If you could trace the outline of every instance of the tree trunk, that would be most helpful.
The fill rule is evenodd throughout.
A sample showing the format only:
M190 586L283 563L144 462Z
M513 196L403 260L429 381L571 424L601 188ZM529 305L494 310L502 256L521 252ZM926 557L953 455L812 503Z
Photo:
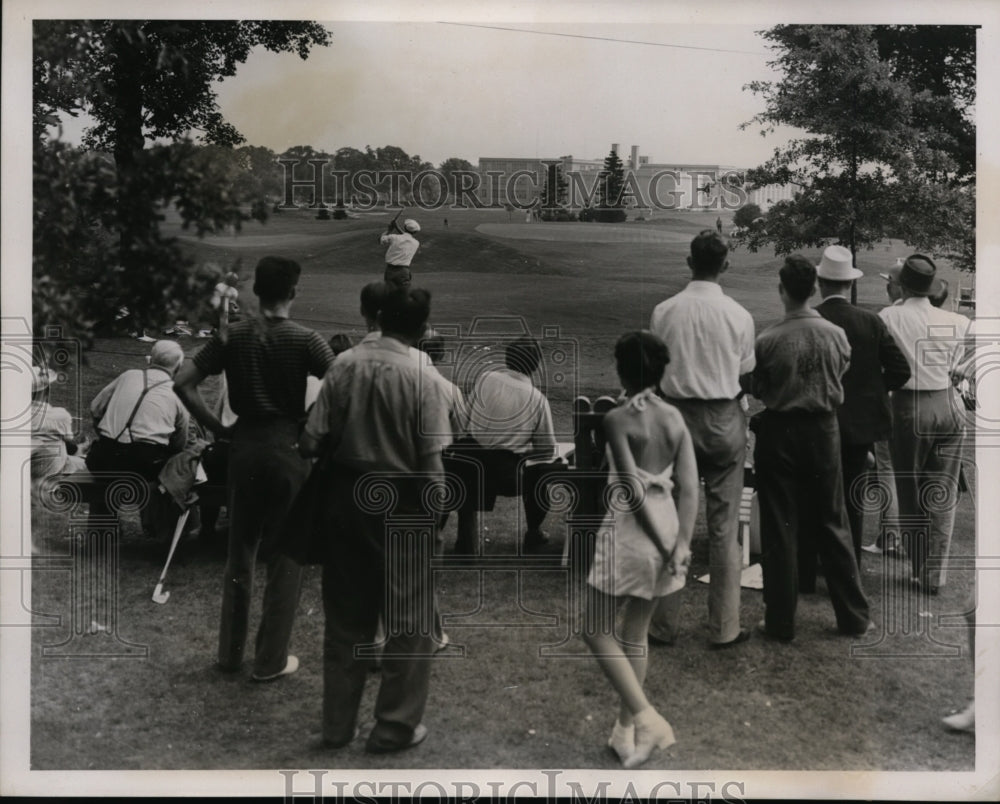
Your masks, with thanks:
M135 328L142 334L145 315L143 310L137 309L141 299L148 296L142 292L142 285L146 284L141 255L141 244L148 239L148 230L152 222L148 205L142 202L141 176L138 167L139 157L144 147L141 75L143 41L139 37L139 23L125 22L118 25L113 41L115 52L114 80L116 88L115 97L116 101L113 150L118 184L117 216L119 223L119 259L122 270L122 303L130 309Z
M852 222L850 229L850 243L849 245L852 257L852 267L856 269L856 255L855 232L854 223ZM851 287L851 296L850 301L852 305L857 305L857 281L853 280Z

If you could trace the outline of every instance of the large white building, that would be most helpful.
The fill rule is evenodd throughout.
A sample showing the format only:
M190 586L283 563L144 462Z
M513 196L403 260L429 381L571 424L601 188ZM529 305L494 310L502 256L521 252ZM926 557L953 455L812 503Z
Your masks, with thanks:
M627 156L620 153L618 143L610 147L623 161L625 184L622 195L626 206L638 210L649 209L701 211L716 210L734 210L746 203L757 203L763 210L780 200L793 197L793 187L774 185L751 191L745 189L745 168L723 164L655 163L639 153L639 146L632 145ZM551 164L558 164L568 183L568 206L577 208L596 203L598 178L605 159L578 159L570 155L550 158L480 157L478 167L482 181L477 194L483 203L491 205L513 204L525 208L541 196Z

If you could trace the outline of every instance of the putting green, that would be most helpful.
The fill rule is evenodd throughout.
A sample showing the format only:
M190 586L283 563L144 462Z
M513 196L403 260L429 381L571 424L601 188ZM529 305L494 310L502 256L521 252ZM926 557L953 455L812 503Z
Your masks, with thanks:
M484 223L476 226L476 232L490 236L521 240L532 240L601 243L689 243L692 236L690 232L674 232L661 227L646 227L638 225L589 223L567 223L500 224L494 223Z

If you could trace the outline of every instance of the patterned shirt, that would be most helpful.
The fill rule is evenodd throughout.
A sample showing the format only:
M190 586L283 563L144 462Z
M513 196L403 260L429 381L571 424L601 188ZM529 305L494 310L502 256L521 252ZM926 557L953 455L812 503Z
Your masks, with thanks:
M841 379L849 364L851 349L843 329L825 320L813 308L787 314L783 320L761 333L756 342L756 366L753 379L754 394L772 411L834 412L843 403L844 395Z
M420 469L425 457L440 452L452 442L452 427L448 417L452 404L446 385L432 366L423 367L408 345L384 335L377 340L363 342L339 355L327 374L305 426L305 433L318 441L328 437L334 461L359 471L392 471L411 473Z
M251 419L281 418L299 420L305 416L306 377L310 374L322 378L333 361L332 351L319 334L286 318L252 317L231 325L225 341L217 333L193 358L196 367L205 374L218 374L225 371L231 408L238 417Z
M667 343L670 358L661 382L661 389L668 398L715 400L736 398L740 391L739 376L750 372L755 366L753 320L749 312L723 292L719 283L694 279L680 292L659 304L652 313L650 329Z

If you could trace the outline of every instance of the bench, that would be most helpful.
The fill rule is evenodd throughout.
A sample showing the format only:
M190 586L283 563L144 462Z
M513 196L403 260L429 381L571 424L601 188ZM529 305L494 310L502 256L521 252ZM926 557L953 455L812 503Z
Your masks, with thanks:
M958 311L967 306L974 313L976 308L975 294L975 290L974 286L964 286L960 285L954 302L955 306L953 310Z
M101 504L115 516L138 513L147 505L151 492L151 484L139 474L127 472L93 472L87 471L59 474L43 479L39 485L39 499L46 508L57 512L70 513L80 504ZM224 506L226 502L226 485L205 482L194 486L200 505Z
M594 471L603 466L606 443L603 428L603 416L615 407L618 403L610 396L601 396L592 405L587 397L578 397L574 402L573 412L575 439L575 469ZM742 567L749 567L751 563L751 553L760 553L759 516L754 495L756 490L753 468L747 464L744 468L744 484L739 511L739 536L742 552ZM577 489L584 499L580 502L584 510L599 511L602 490L590 484ZM572 481L572 472L566 476Z

